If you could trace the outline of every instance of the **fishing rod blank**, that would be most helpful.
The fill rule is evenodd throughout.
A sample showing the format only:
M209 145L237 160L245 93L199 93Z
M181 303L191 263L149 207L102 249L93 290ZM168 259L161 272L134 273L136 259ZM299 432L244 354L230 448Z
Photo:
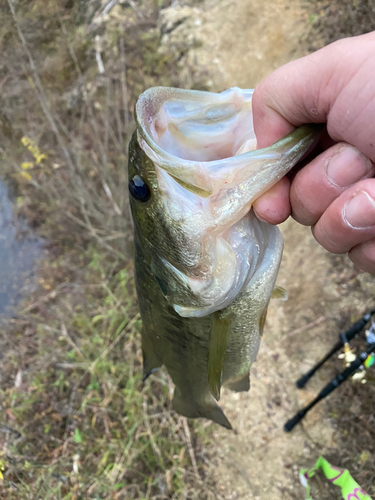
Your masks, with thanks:
M355 323L345 332L340 334L340 339L333 347L324 357L321 361L320 361L312 368L305 374L298 379L295 384L297 388L303 388L307 382L324 363L338 351L343 347L345 342L344 339L349 342L362 330L373 314L375 314L375 309L369 313L365 314L360 320Z
M289 432L302 420L309 410L313 407L320 401L326 397L346 380L364 363L368 356L370 354L375 351L375 344L370 344L366 351L361 353L343 372L338 375L326 385L312 402L304 408L299 411L294 417L287 421L283 428L287 432Z

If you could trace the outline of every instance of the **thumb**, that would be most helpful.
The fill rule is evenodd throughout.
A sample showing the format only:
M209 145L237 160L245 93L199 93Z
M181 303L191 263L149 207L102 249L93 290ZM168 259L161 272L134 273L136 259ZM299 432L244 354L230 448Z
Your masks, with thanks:
M326 82L330 80L335 64L326 65L326 56L318 61L319 52L291 62L279 68L261 82L255 89L252 102L255 133L258 141L258 148L267 147L292 131L295 127L305 123L326 123L330 105L330 96L325 95Z
M328 134L335 142L344 141L354 146L375 162L375 153L374 134L375 90L373 79L375 56L375 31L361 36L339 40L310 55L286 64L264 79L255 90L253 97L253 106L254 126L259 148L267 147L288 133L296 126L306 123L327 123Z

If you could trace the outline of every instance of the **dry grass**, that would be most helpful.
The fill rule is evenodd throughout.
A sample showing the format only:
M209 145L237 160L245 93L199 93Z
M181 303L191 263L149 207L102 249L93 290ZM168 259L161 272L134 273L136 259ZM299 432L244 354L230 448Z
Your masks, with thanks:
M0 35L4 56L0 64L0 83L2 90L0 114L2 174L18 185L17 211L47 239L46 258L40 265L37 290L24 301L16 317L4 322L1 332L0 447L0 497L8 499L119 499L216 498L213 487L203 472L205 435L197 423L193 425L170 411L171 383L163 372L144 385L141 381L140 321L134 291L131 251L131 225L127 206L127 145L133 125L131 112L137 94L153 84L176 84L171 62L157 53L158 37L156 27L159 5L151 0L122 2L79 1L75 2L9 0Z
M202 445L192 447L189 427L185 420L170 411L171 384L163 372L144 385L141 381L141 352L139 342L140 319L135 302L132 269L128 267L116 272L116 262L102 262L103 254L91 246L83 255L77 251L59 256L54 262L45 262L40 274L40 291L47 288L49 292L31 304L13 320L2 341L6 353L2 365L0 459L5 468L3 490L8 499L103 498L129 499L134 498L209 498L210 485L203 485ZM71 277L66 269L70 267L74 271Z

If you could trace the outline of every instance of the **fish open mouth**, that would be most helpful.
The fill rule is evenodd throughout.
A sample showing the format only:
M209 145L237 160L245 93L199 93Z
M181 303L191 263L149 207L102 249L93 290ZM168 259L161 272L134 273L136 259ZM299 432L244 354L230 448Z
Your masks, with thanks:
M251 103L253 91L234 88L219 94L205 92L176 89L155 88L143 94L137 104L137 115L142 135L150 147L166 158L173 156L183 160L207 162L229 158L241 152L252 150L256 148L256 141L253 126Z
M169 224L184 233L186 242L201 241L202 259L190 269L180 262L172 262L165 254L155 259L154 265L155 273L159 272L168 281L175 284L170 288L177 289L186 286L199 301L201 306L189 307L188 301L178 301L175 292L166 297L181 316L203 316L226 307L249 283L266 258L262 248L279 245L274 228L258 220L250 210L253 201L270 188L296 164L317 137L317 130L310 126L303 126L271 147L256 151L256 137L254 132L251 100L254 91L233 88L219 94L187 90L155 87L141 95L136 105L139 145L154 164L157 176L159 196L164 197L164 209L170 212ZM204 249L209 250L211 256L204 255Z
M315 125L304 125L272 146L261 150L256 150L256 138L253 125L252 100L253 90L247 90L232 88L219 94L201 91L156 87L145 91L139 98L136 105L136 118L138 126L138 136L140 145L155 165L163 169L185 188L203 197L214 196L241 184L243 204L249 205L249 197L259 196L271 187L293 167L316 139L318 132ZM250 185L255 186L255 190L249 189Z

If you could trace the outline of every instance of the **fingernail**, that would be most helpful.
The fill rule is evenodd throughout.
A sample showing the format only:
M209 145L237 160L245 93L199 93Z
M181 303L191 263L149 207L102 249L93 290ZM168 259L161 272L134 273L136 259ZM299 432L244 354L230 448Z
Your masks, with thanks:
M364 229L375 225L375 201L366 191L360 191L344 206L343 213L343 219L348 225L355 229Z
M369 174L372 168L372 164L370 160L363 155L354 147L347 146L339 150L328 162L326 169L327 177L330 182L336 186L341 187L347 187L360 180L364 177Z

